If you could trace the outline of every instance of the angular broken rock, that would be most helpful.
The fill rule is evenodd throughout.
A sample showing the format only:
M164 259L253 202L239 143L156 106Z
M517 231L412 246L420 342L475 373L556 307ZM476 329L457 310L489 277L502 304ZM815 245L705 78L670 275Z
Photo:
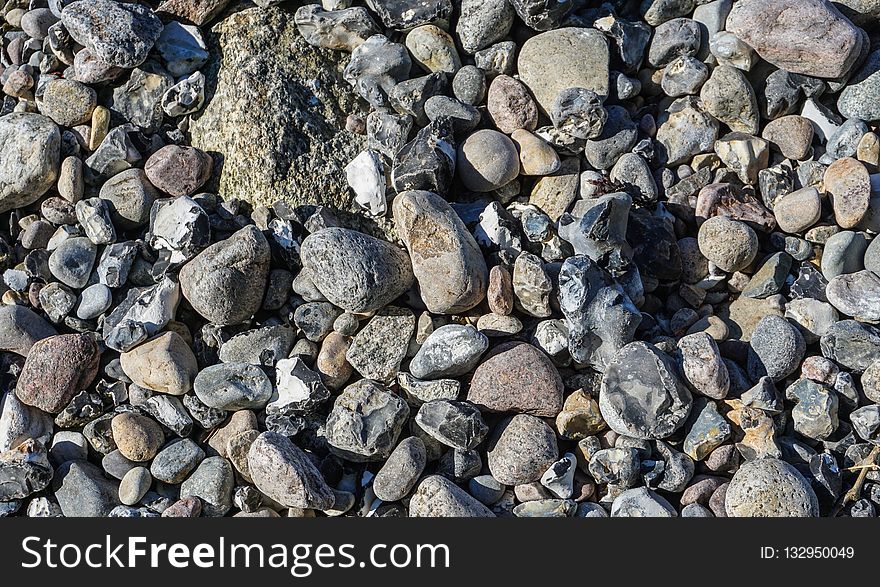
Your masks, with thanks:
M459 450L469 450L473 449L482 442L489 430L482 418L478 409L469 402L452 401L440 399L424 403L419 409L414 421L429 435L443 444Z
M406 354L415 324L415 317L410 309L387 306L375 314L367 324L352 340L351 345L346 353L346 359L363 377L390 384L397 375L400 365Z
M336 399L326 422L325 434L330 451L345 459L356 462L368 462L386 459L392 451L409 415L409 409L405 401L378 384L369 380L362 380L347 387Z
M324 10L319 4L310 4L297 8L294 18L297 28L308 43L317 47L329 49L352 51L362 44L370 37L381 32L367 10L361 6L335 10Z
M687 420L691 407L693 397L678 377L676 367L670 358L651 344L638 341L629 344L622 348L613 362L606 368L602 381L599 399L599 406L604 419L612 429L620 434L645 439L663 439L673 434Z
M300 357L281 359L276 363L276 387L266 409L268 415L282 414L286 415L295 414L302 414L312 411L318 406L330 398L330 393L319 374L309 368Z

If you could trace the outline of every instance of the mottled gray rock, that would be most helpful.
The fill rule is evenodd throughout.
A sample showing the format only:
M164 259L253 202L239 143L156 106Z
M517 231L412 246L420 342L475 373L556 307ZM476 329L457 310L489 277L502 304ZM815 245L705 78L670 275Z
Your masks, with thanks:
M466 138L457 149L457 174L466 187L472 191L487 192L503 187L515 179L519 173L520 168L519 157L514 144L506 135L492 129L481 129Z
M180 484L180 497L183 498L192 496L200 498L202 505L202 515L206 517L222 517L231 509L234 485L234 471L228 460L219 456L215 456L204 459L190 476Z
M611 517L676 517L677 513L675 509L665 498L645 487L630 489L623 492L614 499L611 508Z
M122 229L129 230L143 225L149 220L151 207L159 195L141 169L130 169L115 175L102 185L100 192L100 199L104 201L108 207L112 221Z
M819 504L815 493L810 485L792 465L778 459L768 458L746 463L735 473L727 490L725 500L725 512L728 517L819 517Z
M324 296L336 305L352 312L364 312L379 309L408 290L414 278L409 258L405 252L389 243L352 230L340 228L326 228L310 235L303 241L300 252L304 269Z
M268 243L262 233L253 226L247 226L226 239L210 246L180 269L180 284L183 295L198 312L209 321L219 325L237 324L247 319L259 310L264 294L269 268L270 253Z
M703 255L724 271L735 272L749 265L754 259L757 254L759 246L757 235L753 229L745 223L722 216L714 216L703 223L699 230L698 237L699 248Z
M387 459L394 447L398 437L409 415L409 408L403 400L372 381L363 380L346 388L336 399L327 420L325 434L330 450L343 458L357 462L366 462Z
M19 305L5 305L0 308L0 350L26 356L33 345L40 340L56 334L55 329L44 319L27 307Z
M389 502L400 500L409 493L418 480L426 465L426 452L424 443L418 437L412 436L401 441L390 455L373 480L373 490L377 498Z
M391 41L383 35L377 34L370 37L353 51L349 62L344 71L344 78L353 88L356 93L373 106L380 107L387 104L388 96L394 86L407 78L411 65L411 58L403 45Z
M669 165L675 165L689 162L694 155L702 153L711 152L718 134L719 124L717 120L700 109L696 97L685 97L677 100L658 116L656 139L658 143L660 160Z
M40 104L40 113L50 118L60 126L72 127L89 122L97 103L97 95L95 90L84 84L77 81L64 79L55 79L48 82L43 91L42 100Z
M843 366L856 372L862 372L875 361L880 358L880 331L869 325L865 325L853 320L841 320L830 327L822 337L820 343L823 356L831 359Z
M132 68L142 64L164 28L162 23L149 7L141 4L126 4L108 0L81 0L63 7L61 20L73 39L87 48L100 59L110 65L125 68Z
M753 89L743 72L733 67L726 65L718 65L714 70L700 91L700 97L703 107L706 112L725 124L734 132L741 132L754 135L758 133L760 116L756 97Z
M268 206L279 200L294 206L304 204L325 204L345 211L353 205L343 169L366 145L365 137L345 130L334 121L344 120L348 113L359 111L351 86L341 78L347 54L311 46L296 28L294 11L273 7L268 9L244 7L215 24L206 39L211 57L203 70L207 88L213 88L213 97L191 123L192 145L207 152L222 153L222 174L216 174L208 187L227 201L237 199ZM204 1L196 8L178 0L168 0L162 6L175 3L174 13L197 11L199 18L213 18ZM274 51L278 47L286 47L284 52ZM186 18L199 23L191 15Z
M468 402L459 402L440 399L424 403L418 410L415 420L422 429L428 434L445 445L464 451L473 449L482 442L488 432L488 428L484 422L478 409L472 404Z
M599 407L605 420L611 428L620 434L645 439L660 439L668 437L686 421L691 408L691 394L679 379L673 361L652 345L642 342L633 342L623 347L604 373L599 399Z
M729 438L732 432L731 426L727 421L718 411L717 404L711 400L702 400L695 402L694 411L697 414L691 425L683 444L683 451L696 461L702 461L716 448Z
M119 504L117 484L105 478L100 469L86 461L76 460L66 462L59 467L52 484L54 495L65 517L106 517L113 508Z
M249 363L255 365L272 366L280 360L288 356L295 341L295 330L287 325L277 325L269 326L243 332L234 336L222 344L218 355L220 360L227 363Z
M636 485L639 480L639 470L640 458L637 450L633 448L614 447L597 451L591 455L588 466L589 473L597 483L613 484L623 488L628 488Z
M791 412L794 429L805 437L820 440L830 437L838 427L838 412L839 402L837 394L834 390L824 385L802 377L785 390L786 398L797 403Z
M381 32L365 8L361 7L354 7L337 10L326 10L317 4L309 4L298 8L295 15L295 21L299 31L310 45L322 48L352 51L373 35Z
M0 163L0 213L4 213L12 209L26 206L34 202L50 189L58 176L60 160L61 132L52 120L39 114L20 112L14 112L0 117L0 149L5 155Z
M307 455L287 438L274 432L263 432L254 441L249 450L247 460L250 474L257 488L266 495L283 506L324 510L331 508L335 500L332 490L325 482L320 472Z
M202 402L209 407L230 411L235 411L245 409L262 409L268 402L272 394L272 385L265 373L259 367L246 363L224 363L207 367L200 371L193 381L193 390Z
M436 329L426 339L410 363L411 374L420 379L435 379L460 376L474 368L489 345L489 339L472 326L468 325L449 324Z
M455 31L464 51L471 54L483 49L505 38L513 25L515 13L514 9L509 0L463 0L459 7L459 16L456 24Z
M409 309L389 306L378 311L362 330L354 337L346 354L347 361L365 378L390 383L396 378L400 365L406 354L415 323L415 317Z
M150 472L154 478L163 482L175 484L180 483L188 476L205 457L204 451L192 440L185 438L177 442L170 443L157 454L150 465Z
M856 272L839 275L830 280L826 288L826 295L830 303L843 314L864 322L875 323L880 322L880 278L873 271L864 270Z

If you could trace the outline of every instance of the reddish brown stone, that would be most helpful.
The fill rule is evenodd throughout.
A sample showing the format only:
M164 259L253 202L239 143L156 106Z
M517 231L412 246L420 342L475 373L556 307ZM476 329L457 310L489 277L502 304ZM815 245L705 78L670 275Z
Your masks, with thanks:
M510 315L513 310L513 292L512 281L510 273L504 266L496 265L490 269L487 297L489 307L493 313L501 315Z
M525 343L513 342L500 345L492 356L477 367L472 379L467 399L483 410L494 412L506 412L528 414L540 417L554 417L561 411L563 404L563 384L556 368L547 356L534 346Z
M196 148L173 145L168 145L155 152L147 161L144 168L145 174L152 185L164 192L173 196L189 196L195 193L211 176L213 165L213 161L210 155Z
M96 343L92 337L81 334L69 334L49 337L39 341L31 347L16 386L16 394L22 402L50 413L59 413L78 392L84 390L94 379L98 372L100 352Z
M162 517L199 517L201 512L201 502L198 497L190 496L179 500L170 506L162 513Z

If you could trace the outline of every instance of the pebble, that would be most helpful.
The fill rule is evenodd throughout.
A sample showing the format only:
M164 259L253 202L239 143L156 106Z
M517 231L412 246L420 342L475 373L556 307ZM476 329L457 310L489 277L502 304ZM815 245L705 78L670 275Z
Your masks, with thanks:
M761 134L762 138L767 139L785 158L800 160L806 159L809 155L814 134L812 123L807 119L798 115L787 115L768 122Z
M94 110L97 105L97 94L95 90L84 84L77 81L64 79L56 79L48 82L43 90L42 101L40 105L40 113L50 118L57 124L64 127L73 127L90 121Z
M488 192L503 187L516 178L519 172L519 156L513 141L502 133L488 129L482 129L468 136L457 149L457 174L468 189L478 192Z
M190 391L194 379L198 372L198 366L194 354L184 339L175 332L169 331L148 340L129 351L121 353L120 358L121 366L126 376L139 386L158 392L176 396L180 396Z
M119 489L119 500L124 505L132 506L137 504L146 494L152 484L153 479L148 469L144 467L136 467L128 472L120 482Z
M495 517L491 510L452 482L439 475L430 475L423 478L418 484L410 500L409 511L411 517Z
M472 370L477 364L479 359L489 346L488 338L471 325L448 324L438 328L429 335L411 361L409 368L413 376L420 379L436 379L460 376Z
M0 165L0 213L4 213L15 208L27 206L36 201L50 189L58 177L60 161L61 132L52 120L39 114L20 112L14 112L0 118L0 149L9 156L4 158Z
M489 471L496 480L506 485L516 485L538 481L546 470L558 459L559 454L554 432L540 418L526 414L517 414L498 425L488 441L487 460Z
M367 380L347 386L335 400L331 411L327 419L325 433L329 447L333 453L343 458L357 462L366 462L387 459L392 451L409 415L409 408L403 400L376 383Z
M232 467L226 459L217 456L204 459L187 479L180 484L180 498L198 497L202 505L202 516L207 517L220 517L225 515L232 507L234 477Z
M367 324L353 339L346 353L347 362L359 373L366 378L388 383L395 379L407 351L410 338L415 326L415 317L409 309L389 306L375 314Z
M324 510L330 509L334 504L336 498L317 467L313 464L308 455L284 436L267 430L260 434L253 442L248 452L247 459L249 471L258 489L267 496L282 506Z
M148 7L138 4L121 4L108 0L81 0L80 2L66 5L61 14L61 21L73 39L85 47L106 64L123 68L134 68L145 61L149 52L161 34L163 26L160 20Z
M206 456L204 451L191 439L185 438L180 441L169 443L156 454L150 465L150 472L153 478L168 484L179 484L191 473Z
M38 341L57 334L56 330L44 319L32 310L24 306L16 305L5 305L0 307L0 350L14 353L26 357L31 349Z
M789 233L802 233L818 222L821 217L822 205L818 190L814 187L809 186L785 195L777 200L773 208L774 216L780 229Z
M31 347L21 371L15 390L17 397L24 403L54 414L60 412L78 392L88 387L97 375L100 350L92 337L82 334L66 334L46 337L34 343Z
M426 24L413 29L406 35L405 44L415 62L428 73L442 72L452 75L461 67L461 60L455 47L453 38L444 30L432 24Z
M880 322L880 277L872 271L864 270L853 273L842 274L830 279L826 289L826 294L829 302L841 313L863 322L874 323Z
M105 478L99 468L89 462L80 460L73 460L62 464L56 473L52 483L52 490L64 517L106 517L115 506L119 504L119 493L117 484Z
M265 373L259 367L245 363L224 363L203 368L191 383L194 393L208 407L229 411L236 411L246 409L260 409L265 407L272 395L272 385Z
M642 486L638 488L629 489L619 494L614 500L611 506L611 517L676 517L677 513L674 507L664 498L655 492Z
M488 428L483 421L479 410L469 402L459 402L440 399L427 402L421 405L415 417L415 422L429 435L445 445L464 451L471 450L481 443L488 432Z
M845 157L834 162L826 169L823 181L825 191L832 202L835 220L841 228L848 229L857 226L867 212L870 198L870 182L867 171L862 163L850 157Z
M418 437L412 436L401 441L388 458L373 480L373 490L377 498L387 502L397 501L409 494L415 485L425 468L427 455L424 443Z
M772 315L768 315L760 319L749 341L748 364L748 371L753 380L765 375L771 377L775 381L780 381L796 370L805 355L806 347L804 339L798 330L784 318Z
M563 384L556 368L551 361L543 352L531 345L524 343L506 343L495 348L494 353L475 369L466 399L485 411L506 413L510 412L551 418L556 417L563 408Z
M851 231L841 231L832 235L826 240L822 255L821 264L822 274L828 281L840 275L857 272L864 268L864 260L869 245L863 233Z
M135 463L150 461L158 452L164 441L164 434L159 425L149 417L129 412L117 415L112 419L111 426L114 440L122 456Z
M610 428L619 434L644 439L660 439L668 437L684 424L690 411L692 402L691 394L680 380L672 360L655 347L643 342L633 342L623 347L618 353L614 361L606 369L602 380L599 402L601 413Z
M734 132L740 132L752 135L757 134L759 125L759 115L757 101L754 91L742 71L728 65L718 65L713 70L707 81L703 85L700 92L700 100L705 111L726 125Z
M213 167L213 161L210 155L196 148L168 145L155 152L146 162L144 166L144 171L147 178L157 189L172 196L189 196L195 193L210 178Z
M778 459L768 458L744 463L734 475L727 490L724 509L727 517L818 517L819 507L816 495L810 485L792 465Z
M327 228L311 235L303 241L300 252L304 269L308 271L316 286L325 297L339 307L352 312L365 312L379 309L405 292L413 282L412 268L408 255L400 249L388 243L355 231L339 228Z
M488 278L488 272L485 262L477 244L463 222L443 198L430 192L409 191L400 194L394 199L393 208L395 225L409 252L413 273L418 284L421 298L430 312L439 314L464 312L474 307L484 299Z
M459 8L460 14L454 29L464 51L469 54L473 54L505 38L514 23L515 12L511 3L506 0L463 0Z
M754 259L757 254L759 246L757 235L753 229L745 223L734 220L724 216L716 216L705 221L699 229L698 242L700 251L707 259L726 272L732 273L747 267Z

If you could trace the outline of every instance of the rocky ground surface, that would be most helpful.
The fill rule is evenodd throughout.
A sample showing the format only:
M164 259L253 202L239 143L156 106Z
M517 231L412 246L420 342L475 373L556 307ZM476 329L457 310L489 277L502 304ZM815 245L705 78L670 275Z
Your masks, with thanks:
M576 517L875 516L880 503L880 120L880 0L711 0L327 0L321 5L276 0L236 1L5 0L0 61L0 516L465 516Z

